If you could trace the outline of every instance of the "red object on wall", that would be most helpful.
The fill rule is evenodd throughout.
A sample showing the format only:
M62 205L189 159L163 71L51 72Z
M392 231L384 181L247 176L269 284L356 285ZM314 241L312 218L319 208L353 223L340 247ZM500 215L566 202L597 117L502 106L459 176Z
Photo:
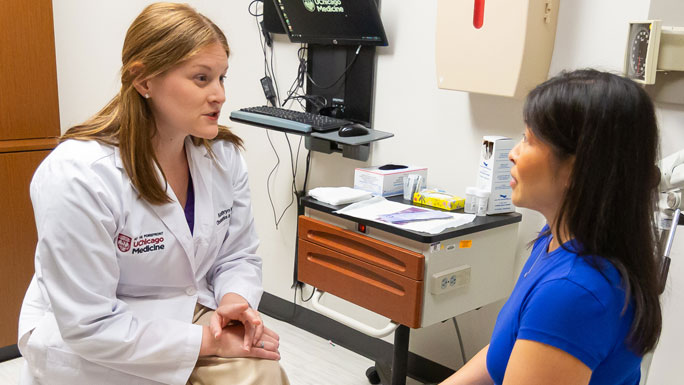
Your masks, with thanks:
M484 20L484 16L485 0L474 0L473 26L477 29L479 29L483 26Z

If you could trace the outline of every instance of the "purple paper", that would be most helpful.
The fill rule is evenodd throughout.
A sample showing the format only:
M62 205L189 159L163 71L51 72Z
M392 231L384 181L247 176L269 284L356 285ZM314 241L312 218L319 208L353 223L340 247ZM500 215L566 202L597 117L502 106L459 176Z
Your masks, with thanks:
M453 218L450 214L443 212L432 210L415 207L413 207L394 213L386 214L378 216L377 220L398 225L419 221L423 221L437 219L442 219Z

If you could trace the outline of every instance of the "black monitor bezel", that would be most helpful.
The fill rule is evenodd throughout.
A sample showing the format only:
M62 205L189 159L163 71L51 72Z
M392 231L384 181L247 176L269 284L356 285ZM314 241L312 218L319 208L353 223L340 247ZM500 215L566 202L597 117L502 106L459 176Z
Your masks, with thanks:
M295 36L288 29L283 15L277 0L271 0L285 32L286 32L291 42L296 43L318 44L327 45L354 45L377 46L388 46L388 41L380 15L378 4L378 1L374 0L351 0L354 1L367 1L373 4L371 18L372 16L380 27L380 36L381 40L368 40L360 38L341 38L323 37L309 36L305 37Z

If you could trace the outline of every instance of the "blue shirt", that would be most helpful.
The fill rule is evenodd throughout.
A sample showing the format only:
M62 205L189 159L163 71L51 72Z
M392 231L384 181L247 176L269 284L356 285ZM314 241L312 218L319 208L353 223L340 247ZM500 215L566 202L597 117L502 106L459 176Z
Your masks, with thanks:
M601 272L582 257L561 247L548 254L548 246L552 237L550 234L537 240L529 257L508 300L499 313L489 346L487 357L487 370L496 384L502 384L510 354L517 339L531 340L556 347L579 359L593 371L589 385L635 385L639 383L641 358L627 348L626 340L633 318L633 308L631 304L622 315L625 295L620 274L612 264L601 258L589 257L600 265ZM568 249L577 251L577 244L571 241L563 245Z

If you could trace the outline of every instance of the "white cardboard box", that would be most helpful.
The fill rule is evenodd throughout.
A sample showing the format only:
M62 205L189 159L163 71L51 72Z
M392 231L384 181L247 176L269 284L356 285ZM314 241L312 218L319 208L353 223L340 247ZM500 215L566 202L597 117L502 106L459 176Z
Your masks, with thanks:
M513 163L507 158L509 153L515 145L515 142L510 138L499 136L484 136L483 138L478 169L478 188L489 191L490 193L487 209L487 214L495 214L513 212L515 209L511 199L512 190L510 186L510 171Z
M356 168L354 178L354 188L364 190L383 197L403 194L403 177L409 174L417 174L422 176L424 186L427 176L427 168L423 167L409 166L398 169L388 169L384 170L379 168L384 166L375 166L367 168Z

